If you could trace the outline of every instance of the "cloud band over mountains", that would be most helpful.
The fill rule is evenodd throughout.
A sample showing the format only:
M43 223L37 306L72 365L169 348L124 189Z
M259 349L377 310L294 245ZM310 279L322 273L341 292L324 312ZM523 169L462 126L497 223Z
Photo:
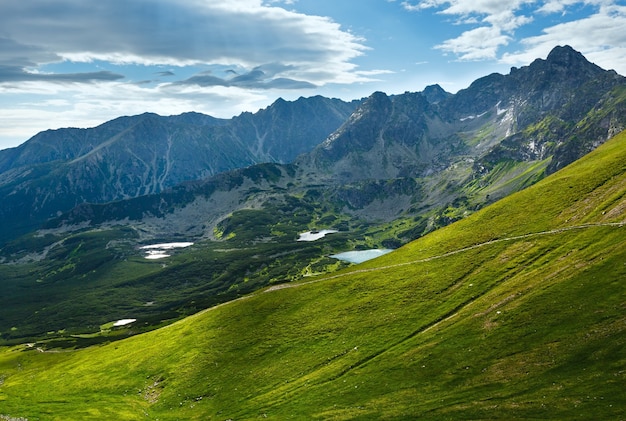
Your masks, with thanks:
M195 111L228 118L245 111L255 111L274 102L278 96L292 101L300 96L325 95L349 100L364 97L377 90L393 93L419 90L436 82L453 93L487 71L502 73L546 55L554 46L569 44L600 66L626 75L626 6L622 0L370 0L353 1L277 0L7 0L0 2L0 148L17 145L43 129L66 127L90 127L121 115L139 114L148 111L166 115Z

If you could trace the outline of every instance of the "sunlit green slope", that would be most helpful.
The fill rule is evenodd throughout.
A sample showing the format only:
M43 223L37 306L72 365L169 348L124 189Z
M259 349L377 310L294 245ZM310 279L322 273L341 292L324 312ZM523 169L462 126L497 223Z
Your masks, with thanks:
M276 419L621 419L626 408L626 209L626 134L621 134L571 166L525 190L385 256L325 278L311 278L306 282L275 287L203 312L162 329L103 346L70 352L46 353L26 347L0 349L0 415L34 420L101 419L221 420Z

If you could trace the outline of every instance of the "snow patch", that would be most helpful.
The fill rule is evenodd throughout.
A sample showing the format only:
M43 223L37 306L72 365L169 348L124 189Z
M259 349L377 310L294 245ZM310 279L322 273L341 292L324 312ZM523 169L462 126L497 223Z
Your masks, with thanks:
M499 116L508 112L508 109L506 108L501 109L500 107L501 101L499 101L496 105L496 112L497 116Z
M479 118L483 116L488 113L489 110L486 111L478 115L472 115L462 118L460 118L460 121L465 122L463 121L470 120L471 120Z
M194 244L193 242L175 242L171 243L167 243L148 245L140 247L140 249L156 249L165 250L177 248L183 248L188 247Z
M146 251L145 258L152 260L166 258L172 256L164 251L179 248L185 248L190 246L195 243L189 242L174 242L172 243L166 243L147 245L139 248Z
M117 327L127 325L132 323L136 321L136 319L123 319L116 321L113 325L113 327Z

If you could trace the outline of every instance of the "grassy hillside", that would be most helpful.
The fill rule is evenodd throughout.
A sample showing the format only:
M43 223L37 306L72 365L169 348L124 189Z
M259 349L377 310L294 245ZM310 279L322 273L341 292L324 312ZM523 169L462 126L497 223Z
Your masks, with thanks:
M328 276L274 287L197 314L165 328L106 345L68 352L43 352L24 346L0 349L0 415L35 420L98 419L222 420L261 419L620 419L626 407L626 281L626 134L621 134L572 165L529 188L385 256Z

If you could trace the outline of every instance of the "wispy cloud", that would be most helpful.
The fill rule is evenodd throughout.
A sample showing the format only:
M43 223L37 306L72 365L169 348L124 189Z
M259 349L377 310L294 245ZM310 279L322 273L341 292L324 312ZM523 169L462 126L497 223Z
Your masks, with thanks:
M421 1L405 1L400 4L406 11L419 12L429 9L435 9L436 13L455 17L458 24L474 26L454 38L448 39L433 47L447 53L454 54L458 60L499 60L505 63L526 63L539 56L544 56L556 45L569 44L593 58L608 50L621 55L626 36L624 29L625 17L624 6L618 6L616 0L545 0L541 2L534 0L513 0L509 1L489 0L423 0ZM537 18L556 13L566 17L572 7L588 6L596 8L598 12L588 17L544 28L541 35L519 39L517 33L519 28L535 22ZM525 49L516 53L503 53L503 48L515 43L522 45Z
M0 37L0 83L11 82L9 83L29 81L44 81L58 83L91 83L97 81L110 81L122 79L123 75L107 71L76 73L55 74L45 73L37 71L38 62L58 61L62 58L56 53L35 45L22 44L10 38L4 37Z
M540 13L550 14L553 13L566 13L567 9L572 6L579 4L590 5L595 6L610 5L614 3L614 1L600 0L546 0L541 7L539 7L537 11Z
M461 36L448 40L434 47L443 51L453 53L458 56L460 60L476 60L495 59L499 48L509 43L511 37L502 33L502 31L498 28L492 26L490 27L481 27L464 32Z
M434 47L445 52L454 54L461 60L475 60L496 59L499 48L509 44L516 29L532 21L532 17L518 14L519 10L526 4L534 3L534 0L512 0L507 2L490 0L424 0L414 4L406 1L401 4L406 10L416 12L427 9L438 9L438 13L445 15L456 16L460 24L479 26L464 32L460 36L445 41Z
M531 58L545 56L556 44L564 44L563 40L581 52L589 59L597 63L616 63L615 70L622 74L626 74L626 15L626 6L610 5L602 5L597 12L587 17L544 28L540 35L529 37L521 41L525 49L511 53L504 53L502 61L511 64L519 64L529 62ZM553 3L565 4L565 0Z
M4 66L0 65L0 83L11 82L17 82L36 81L58 83L90 83L98 81L113 81L125 78L124 76L110 71L105 71L78 73L70 73L54 74L34 72L30 72L22 68L15 66Z

